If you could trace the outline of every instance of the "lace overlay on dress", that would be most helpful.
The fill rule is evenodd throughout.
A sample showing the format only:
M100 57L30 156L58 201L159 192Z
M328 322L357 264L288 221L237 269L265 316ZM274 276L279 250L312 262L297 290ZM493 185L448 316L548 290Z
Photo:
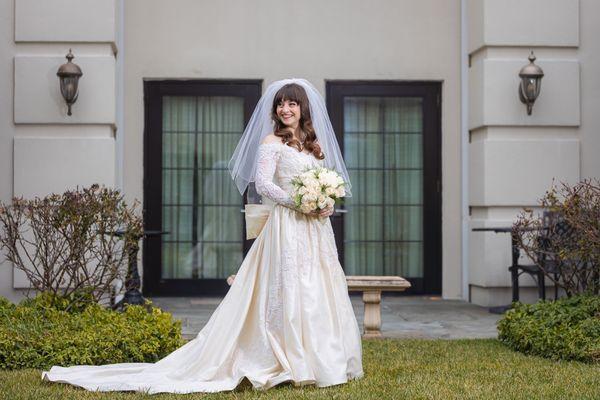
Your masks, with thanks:
M289 194L276 184L273 179L279 159L281 158L281 144L278 143L260 144L258 151L257 169L255 179L255 185L257 193L268 198L275 203L290 207L294 207L294 202Z
M294 202L291 196L293 192L293 186L290 180L307 169L323 165L323 160L316 159L311 153L300 152L296 149L279 142L273 142L259 145L255 184L258 194L268 199L274 203L283 205L289 208L295 208Z

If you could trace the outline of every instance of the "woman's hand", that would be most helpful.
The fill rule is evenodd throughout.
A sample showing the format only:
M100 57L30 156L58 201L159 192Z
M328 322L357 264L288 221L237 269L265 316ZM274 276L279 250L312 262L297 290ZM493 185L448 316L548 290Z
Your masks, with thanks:
M326 207L326 208L320 211L313 211L307 214L311 216L324 218L328 217L332 215L334 211L334 207Z

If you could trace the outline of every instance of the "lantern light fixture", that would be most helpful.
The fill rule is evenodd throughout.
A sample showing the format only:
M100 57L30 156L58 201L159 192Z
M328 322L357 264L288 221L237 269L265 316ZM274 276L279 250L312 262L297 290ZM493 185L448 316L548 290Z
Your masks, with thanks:
M533 105L540 93L541 85L541 81L544 75L543 70L533 62L537 59L536 58L532 50L528 58L529 63L522 68L519 73L520 80L519 89L519 100L527 106L527 114L531 116Z
M68 62L61 65L58 70L57 75L60 80L60 87L61 93L67 104L68 108L67 115L72 116L71 107L76 101L78 96L78 83L79 79L83 74L81 68L76 64L72 62L74 56L69 48L69 52L66 56Z

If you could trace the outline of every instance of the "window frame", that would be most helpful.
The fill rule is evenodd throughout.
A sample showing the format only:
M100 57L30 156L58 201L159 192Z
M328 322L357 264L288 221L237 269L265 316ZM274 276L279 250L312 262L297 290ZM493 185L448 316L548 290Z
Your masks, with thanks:
M411 279L412 288L402 294L441 294L442 280L442 220L441 207L442 203L441 190L442 174L441 161L442 151L441 128L441 103L442 81L399 81L377 80L326 80L326 104L342 154L344 154L344 118L343 113L344 97L421 97L423 102L423 264L423 278ZM344 266L344 220L342 214L331 218L336 237L336 245L339 250L340 263Z

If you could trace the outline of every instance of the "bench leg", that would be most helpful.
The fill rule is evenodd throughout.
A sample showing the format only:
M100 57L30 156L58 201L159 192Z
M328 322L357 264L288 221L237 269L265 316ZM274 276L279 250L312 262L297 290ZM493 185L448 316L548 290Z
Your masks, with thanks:
M364 329L363 338L382 338L381 329L381 311L380 307L381 299L381 290L370 290L363 292L364 312Z

